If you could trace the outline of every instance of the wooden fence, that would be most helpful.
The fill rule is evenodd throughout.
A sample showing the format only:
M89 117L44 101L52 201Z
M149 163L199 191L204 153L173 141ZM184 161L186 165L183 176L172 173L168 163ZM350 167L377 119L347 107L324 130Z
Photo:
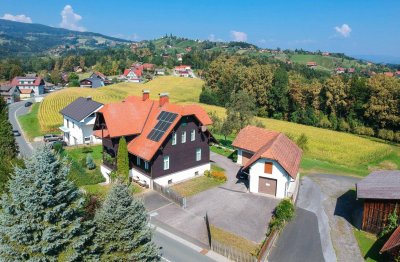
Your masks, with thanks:
M180 195L180 194L173 190L169 187L165 187L156 183L153 180L153 189L172 201L179 205L183 208L186 208L187 206L186 198Z

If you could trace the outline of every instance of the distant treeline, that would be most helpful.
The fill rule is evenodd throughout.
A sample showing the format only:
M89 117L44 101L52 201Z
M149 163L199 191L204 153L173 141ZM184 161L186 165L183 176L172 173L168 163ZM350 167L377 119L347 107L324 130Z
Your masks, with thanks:
M295 65L271 63L241 56L221 56L212 62L204 74L205 82L200 98L200 102L222 106L226 106L229 102L230 94L243 90L256 100L257 114L262 117L269 117L314 126L355 133L363 135L376 136L387 140L400 142L400 80L393 77L388 77L381 74L368 78L357 75L350 76L326 75L321 74L314 70ZM313 71L317 75L314 75L309 71Z

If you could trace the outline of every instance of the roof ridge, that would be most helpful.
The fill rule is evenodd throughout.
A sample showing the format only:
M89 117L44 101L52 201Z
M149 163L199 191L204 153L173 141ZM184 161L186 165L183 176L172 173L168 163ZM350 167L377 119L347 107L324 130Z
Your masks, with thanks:
M153 110L155 101L153 100L149 100L152 102L151 109L150 109L145 121L142 127L140 134L142 134L144 129L145 128L149 118Z

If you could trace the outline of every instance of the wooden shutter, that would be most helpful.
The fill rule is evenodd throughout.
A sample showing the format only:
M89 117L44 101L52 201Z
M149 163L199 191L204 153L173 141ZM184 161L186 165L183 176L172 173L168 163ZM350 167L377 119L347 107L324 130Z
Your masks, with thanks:
M272 170L273 164L272 162L265 162L264 171L264 173L271 174L272 174Z

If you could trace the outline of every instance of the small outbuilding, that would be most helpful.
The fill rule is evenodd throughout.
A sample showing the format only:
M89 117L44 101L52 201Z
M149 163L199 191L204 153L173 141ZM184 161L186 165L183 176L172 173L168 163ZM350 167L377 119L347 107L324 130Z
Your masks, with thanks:
M249 184L249 191L253 193L259 193L280 198L291 197L297 194L299 179L299 170L302 154L302 150L292 141L288 137L282 133L252 126L247 126L239 132L232 145L237 149L238 156L237 163L243 166L242 171L248 174Z
M374 233L379 233L386 226L388 215L396 209L398 215L400 216L400 170L384 170L380 171L374 171L356 185L357 199L363 199L363 206L362 229L363 230Z

